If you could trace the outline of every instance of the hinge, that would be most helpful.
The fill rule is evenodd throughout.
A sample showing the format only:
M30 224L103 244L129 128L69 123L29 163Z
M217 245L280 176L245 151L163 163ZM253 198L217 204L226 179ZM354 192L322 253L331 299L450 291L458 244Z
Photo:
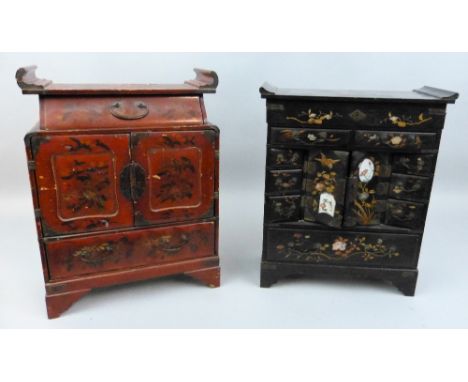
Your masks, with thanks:
M27 166L28 164L28 169L29 171L33 171L36 170L36 162L33 160L28 160Z
M307 160L304 165L304 175L313 175L312 173L312 169L313 163L312 165L311 161Z
M219 156L220 154L219 150L215 150L214 155L215 153L215 159L218 160L219 160Z
M41 210L39 208L35 208L37 209L34 209L34 214L36 219L41 218Z
M213 197L215 199L219 199L219 192L214 192Z

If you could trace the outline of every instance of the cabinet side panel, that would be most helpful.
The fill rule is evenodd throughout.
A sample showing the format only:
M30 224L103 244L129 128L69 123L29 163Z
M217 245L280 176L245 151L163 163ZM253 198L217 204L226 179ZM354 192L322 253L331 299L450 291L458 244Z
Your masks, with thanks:
M28 166L29 178L33 203L35 220L35 224L37 233L39 239L43 236L41 220L41 213L37 191L36 168L36 163L33 156L33 151L31 143L34 132L26 134L24 138L25 147L26 155ZM47 282L50 277L46 255L45 247L40 239L39 244L41 260L42 267L44 280Z

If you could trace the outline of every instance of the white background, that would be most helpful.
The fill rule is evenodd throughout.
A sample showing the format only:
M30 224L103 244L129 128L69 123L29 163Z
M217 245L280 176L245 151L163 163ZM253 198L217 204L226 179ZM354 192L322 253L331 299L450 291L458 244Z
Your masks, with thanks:
M67 328L375 328L456 328L468 326L468 257L466 253L468 172L467 126L465 117L468 104L467 54L365 54L349 53L255 54L251 53L213 54L4 54L0 55L0 104L2 116L2 138L0 142L0 233L2 243L0 277L0 327ZM220 80L217 94L204 96L209 120L221 128L220 230L220 254L222 270L222 286L217 289L210 289L191 281L175 279L154 280L96 291L80 300L57 320L46 319L43 282L22 138L38 118L38 96L22 96L14 78L16 68L32 64L38 64L37 76L58 82L155 83L180 83L193 77L193 66L217 70ZM455 105L449 105L419 264L420 273L415 297L404 297L396 288L379 282L316 280L284 280L268 289L259 288L266 133L265 101L259 98L258 88L265 81L283 87L344 89L409 90L428 85L456 91L462 95Z

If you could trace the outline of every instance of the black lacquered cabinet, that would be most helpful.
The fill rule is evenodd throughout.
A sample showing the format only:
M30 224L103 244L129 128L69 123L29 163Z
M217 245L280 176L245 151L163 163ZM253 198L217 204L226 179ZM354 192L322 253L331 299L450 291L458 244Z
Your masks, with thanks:
M300 275L313 276L342 276L390 281L406 295L414 295L418 272L417 267L439 145L448 103L455 103L457 93L429 87L407 92L324 91L280 89L265 83L260 89L261 96L266 99L268 134L266 166L264 224L264 236L261 273L261 287L268 287L281 278Z

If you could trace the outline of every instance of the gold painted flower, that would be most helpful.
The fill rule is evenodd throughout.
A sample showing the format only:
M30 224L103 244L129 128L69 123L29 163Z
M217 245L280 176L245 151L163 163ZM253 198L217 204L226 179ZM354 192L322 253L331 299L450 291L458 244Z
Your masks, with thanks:
M390 139L390 143L395 146L397 146L401 144L403 140L404 139L400 136L395 136Z
M324 190L325 186L324 184L319 182L320 183L316 183L315 187L315 191L316 190L320 192L322 192Z
M346 250L347 246L347 242L348 240L340 236L341 237L336 238L332 245L332 250L336 252L342 252Z

